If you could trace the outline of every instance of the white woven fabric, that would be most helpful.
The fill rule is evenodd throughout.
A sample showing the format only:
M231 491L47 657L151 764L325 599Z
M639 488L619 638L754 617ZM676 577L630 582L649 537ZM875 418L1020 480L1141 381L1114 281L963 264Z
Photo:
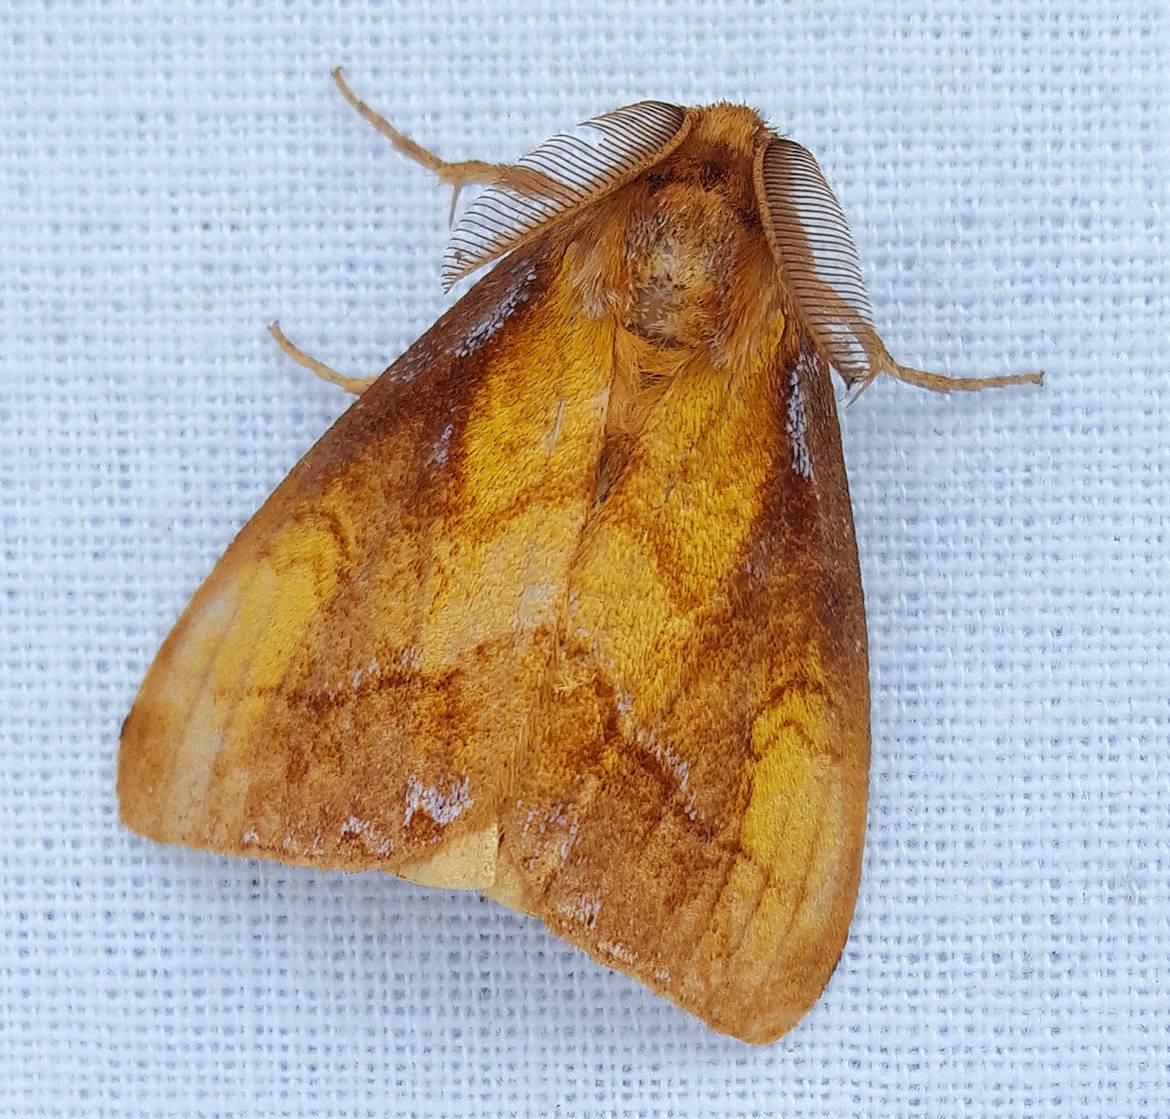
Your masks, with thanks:
M0 33L0 1116L1052 1116L1170 1116L1170 227L1170 38L1165 5L1141 0L871 0L707 0L431 2L175 4L161 0L7 4ZM449 199L347 108L327 75L340 62L355 89L411 134L450 158L511 159L572 122L638 99L749 102L816 154L853 224L879 328L896 358L945 373L1046 369L1047 386L949 398L880 382L842 417L871 627L874 762L866 868L851 938L825 996L797 1031L767 1049L728 1040L516 915L478 897L423 889L374 874L319 873L156 846L121 829L113 791L118 730L158 643L235 531L347 402L280 356L264 330L275 317L311 353L357 374L380 370L444 307L438 276Z

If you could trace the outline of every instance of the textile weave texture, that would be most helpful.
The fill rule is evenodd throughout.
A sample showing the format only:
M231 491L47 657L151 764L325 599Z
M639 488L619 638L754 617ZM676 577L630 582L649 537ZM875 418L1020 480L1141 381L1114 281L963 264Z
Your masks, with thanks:
M1170 1116L1170 316L1170 33L1165 5L1137 0L642 1L538 0L169 4L159 0L43 0L0 9L0 1116L1071 1116ZM880 332L900 361L949 374L1046 370L1046 386L946 397L880 382L841 415L868 610L873 698L872 791L863 880L850 942L822 1000L794 1033L763 1049L726 1038L548 934L541 925L474 895L425 889L378 874L323 873L152 845L120 827L114 791L118 731L159 642L236 531L348 402L281 356L265 331L275 318L310 353L358 375L384 369L447 305L437 281L450 199L346 107L328 77L339 63L360 95L445 158L513 159L568 124L639 99L747 102L816 154L852 223Z

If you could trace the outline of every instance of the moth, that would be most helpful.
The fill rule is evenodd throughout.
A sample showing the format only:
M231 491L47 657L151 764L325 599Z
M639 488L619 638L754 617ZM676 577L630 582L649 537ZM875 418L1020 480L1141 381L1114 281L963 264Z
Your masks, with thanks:
M400 134L354 96L336 73L343 94L398 147L455 188L485 184L454 227L442 266L445 285L500 260L379 379L343 383L361 395L242 530L190 603L150 667L122 731L117 790L124 824L158 841L321 868L380 869L424 885L474 889L531 916L604 964L633 976L716 1029L759 1044L792 1028L820 995L843 949L859 883L870 747L866 633L861 582L830 369L856 392L882 373L942 392L1039 379L1035 376L951 380L896 364L876 334L856 251L842 211L811 154L738 105L689 108L648 100L593 118L510 165L444 162ZM285 342L296 360L332 374Z

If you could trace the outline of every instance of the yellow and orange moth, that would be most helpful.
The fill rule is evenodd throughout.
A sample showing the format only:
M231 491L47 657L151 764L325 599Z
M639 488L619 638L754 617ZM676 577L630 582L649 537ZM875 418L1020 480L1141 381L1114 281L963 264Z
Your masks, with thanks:
M377 380L347 384L361 395L240 532L162 646L123 729L117 786L124 823L154 840L323 868L380 869L422 884L475 889L532 916L601 962L635 977L718 1030L764 1044L793 1027L817 999L843 950L858 885L867 800L869 705L864 605L830 369L857 391L882 372L939 391L1038 379L1038 375L954 381L897 365L876 334L846 218L808 150L772 132L753 110L724 103L694 110L649 100L602 115L550 140L514 165L447 164L399 134L347 90L342 93L398 147L453 185L488 184L455 225L442 270L446 284L504 258Z

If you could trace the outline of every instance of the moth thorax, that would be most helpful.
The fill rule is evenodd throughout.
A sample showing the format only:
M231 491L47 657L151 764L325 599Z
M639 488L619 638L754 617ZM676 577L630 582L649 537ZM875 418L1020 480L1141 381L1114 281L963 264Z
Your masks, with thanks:
M753 347L765 322L774 287L773 266L754 204L742 205L735 196L728 197L725 168L710 163L655 190L652 178L645 207L636 207L626 234L624 249L626 288L622 317L625 328L635 335L664 349L699 351L716 365Z

